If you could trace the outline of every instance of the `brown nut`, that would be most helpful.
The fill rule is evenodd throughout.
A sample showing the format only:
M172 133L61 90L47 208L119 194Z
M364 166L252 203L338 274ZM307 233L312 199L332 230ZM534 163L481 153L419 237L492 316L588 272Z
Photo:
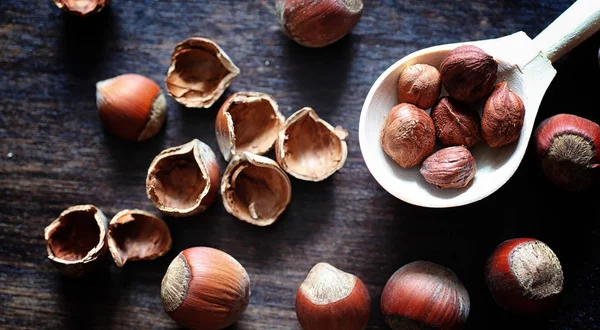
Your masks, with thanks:
M110 3L110 0L53 0L57 7L71 14L79 16L86 16L100 12L102 9Z
M524 105L520 97L509 89L507 82L502 82L497 84L494 90L485 103L483 109L481 123L482 136L488 145L492 147L497 147L509 144L518 140L524 122L525 110Z
M152 260L164 255L171 247L172 241L169 229L164 221L150 213L140 210L122 210L112 218L108 227L108 244L109 250L117 266L122 267L127 261Z
M312 108L305 107L290 116L285 122L279 134L275 149L276 159L280 166L289 174L301 180L317 182L327 178L343 167L347 157L347 146L345 139L348 135L347 131L340 126L334 127L320 118Z
M386 116L380 135L380 139L383 150L398 164L404 168L410 168L420 164L423 160L433 152L435 145L435 129L434 124L430 116L423 110L411 104L406 103L402 103L393 107Z
M230 161L233 155L249 152L260 155L264 154L272 148L277 138L278 133L285 119L283 115L279 112L277 103L272 96L264 93L252 92L241 92L231 95L222 105L216 118L216 131L217 141L221 152L226 161Z
M432 109L430 114L435 126L436 135L440 143L446 146L460 146L471 147L481 140L480 123L480 117L476 110L472 108L468 105L454 100L448 97L442 97Z
M287 175L276 162L268 158L249 153L245 152L235 155L224 172L221 187L221 193L224 206L227 212L241 220L257 226L266 226L274 223L290 202L291 198L291 184Z
M479 101L486 97L493 89L496 82L498 64L496 60L481 49L475 46L469 45L465 45L456 48L450 52L441 63L440 69L442 82L446 90L451 97L461 102L472 103Z
M435 67L425 64L415 64L404 69L399 78L398 87L398 99L399 103L410 103L422 109L427 109L432 107L440 96L442 86L440 73Z
M204 38L189 38L178 44L175 48L171 58L171 63L165 81L168 94L184 106L194 108L209 108L216 102L233 80L240 72L239 68L234 64L226 53L214 41Z
M70 277L80 277L97 269L102 264L102 258L105 254L107 250L106 240L107 234L107 219L103 213L96 207L92 205L79 205L70 207L62 212L52 223L45 228L44 233L48 257L60 272Z
M218 191L218 183L220 178L219 167L214 153L209 146L198 140L194 139L186 144L164 150L154 158L148 170L146 181L146 188L147 196L158 209L167 214L177 217L183 217L195 214L203 211L215 201Z
M473 157L469 150L462 146L456 146L442 149L433 154L424 161L420 169L420 172L427 182L435 185L440 188L462 188L468 185L474 177L476 173L476 165Z

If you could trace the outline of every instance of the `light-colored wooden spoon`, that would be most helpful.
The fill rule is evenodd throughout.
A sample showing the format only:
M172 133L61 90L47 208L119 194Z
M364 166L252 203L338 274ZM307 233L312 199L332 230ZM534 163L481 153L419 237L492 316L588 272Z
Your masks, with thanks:
M552 63L600 29L600 0L578 0L532 41L523 31L502 38L449 44L432 47L415 52L401 59L381 74L372 87L364 103L360 117L359 132L360 147L367 166L373 176L382 187L396 197L409 203L421 206L439 208L460 206L480 200L490 195L508 181L518 167L525 153L532 131L537 112L544 95L556 73ZM404 170L385 154L380 143L380 133L386 113L397 103L397 85L399 76L405 67L419 63L431 64L439 69L440 63L449 51L463 44L472 44L481 48L499 61L498 74L498 81L507 81L512 91L521 97L525 105L525 118L519 141L507 146L498 148L490 148L482 141L471 149L477 165L477 173L471 184L461 189L440 189L426 182L419 172L418 167Z

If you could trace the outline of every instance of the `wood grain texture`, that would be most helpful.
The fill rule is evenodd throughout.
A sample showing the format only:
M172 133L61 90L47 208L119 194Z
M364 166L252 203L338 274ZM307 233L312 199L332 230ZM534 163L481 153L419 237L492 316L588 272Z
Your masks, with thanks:
M600 329L600 227L595 210L600 187L597 183L588 193L568 194L549 183L541 173L531 148L517 172L503 188L480 202L455 209L428 209L409 205L393 198L378 186L363 163L358 142L358 124L361 105L372 83L384 69L408 53L436 44L497 37L522 30L534 37L574 1L570 0L495 0L459 1L365 0L365 13L351 35L324 49L305 49L286 39L279 31L271 1L150 1L117 0L98 16L81 19L60 12L51 1L0 1L0 329L169 329L178 327L162 310L159 294L161 278L174 255L191 246L213 246L234 256L248 269L252 284L251 304L234 329L299 329L294 310L295 292L312 265L322 260L362 278L373 299L369 329L387 329L379 312L380 293L389 276L403 264L423 258L452 268L463 281L471 297L471 312L465 329ZM324 120L348 129L349 158L343 170L319 184L293 180L293 202L273 226L258 229L227 214L219 201L204 213L184 219L165 217L173 235L173 248L167 255L154 261L129 263L121 270L110 264L106 270L87 279L73 280L62 277L46 258L42 229L70 205L92 203L111 216L124 208L139 208L159 214L144 194L145 173L153 157L163 149L199 138L217 151L213 120L225 97L242 90L268 92L276 97L285 116L304 106L312 106ZM170 99L166 126L158 136L140 144L123 143L103 131L95 106L95 82L127 72L143 73L162 85L174 45L189 36L209 37L220 44L242 71L218 103L208 110L186 109ZM482 273L487 256L502 240L529 235L545 242L555 251L564 266L565 288L559 304L548 315L534 319L514 318L496 307L486 287ZM555 64L558 73L541 106L536 124L555 113L570 112L600 122L598 99L600 71L597 60L600 35L596 34ZM227 164L219 157L222 171Z

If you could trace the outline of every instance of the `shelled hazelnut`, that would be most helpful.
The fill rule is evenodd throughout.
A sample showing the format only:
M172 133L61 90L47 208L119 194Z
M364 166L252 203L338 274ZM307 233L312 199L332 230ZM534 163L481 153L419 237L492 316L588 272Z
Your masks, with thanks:
M483 138L490 147L500 147L515 142L519 137L523 125L525 114L525 110L524 105L520 97L509 89L507 82L502 82L497 84L494 90L485 103L483 109L481 123L481 129Z
M440 73L435 67L425 64L415 64L404 69L400 75L398 85L398 99L399 103L410 103L422 109L427 109L432 107L436 102L440 95L442 86Z
M466 104L453 100L448 97L442 97L433 107L430 114L434 124L438 141L445 146L463 146L468 148L474 145L481 140L480 119L479 115L475 109Z
M474 177L476 173L476 167L475 160L467 148L461 146L443 148L436 152L423 161L420 171L426 181L440 188L462 188L468 185Z
M110 3L110 0L53 0L57 7L71 14L79 16L88 16L99 12L106 6Z

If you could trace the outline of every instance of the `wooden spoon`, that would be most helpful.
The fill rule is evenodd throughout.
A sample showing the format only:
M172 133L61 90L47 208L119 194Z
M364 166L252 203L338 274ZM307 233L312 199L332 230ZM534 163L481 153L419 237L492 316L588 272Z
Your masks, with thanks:
M482 199L493 193L509 180L518 167L525 153L538 109L545 93L556 73L552 63L600 29L600 0L578 0L533 40L522 31L501 38L449 44L431 47L413 53L401 59L382 73L371 88L362 108L359 127L359 138L361 150L368 169L381 186L394 196L409 203L421 206L439 208L465 205ZM463 44L472 44L481 48L499 61L498 74L498 81L507 81L512 91L518 94L524 102L526 111L524 123L519 140L508 146L497 148L490 148L482 141L471 149L477 165L477 173L471 184L461 189L440 189L426 182L418 171L418 167L407 169L403 169L384 153L380 143L380 132L386 114L397 102L397 85L399 76L405 67L419 63L429 64L439 68L441 62L449 51Z

